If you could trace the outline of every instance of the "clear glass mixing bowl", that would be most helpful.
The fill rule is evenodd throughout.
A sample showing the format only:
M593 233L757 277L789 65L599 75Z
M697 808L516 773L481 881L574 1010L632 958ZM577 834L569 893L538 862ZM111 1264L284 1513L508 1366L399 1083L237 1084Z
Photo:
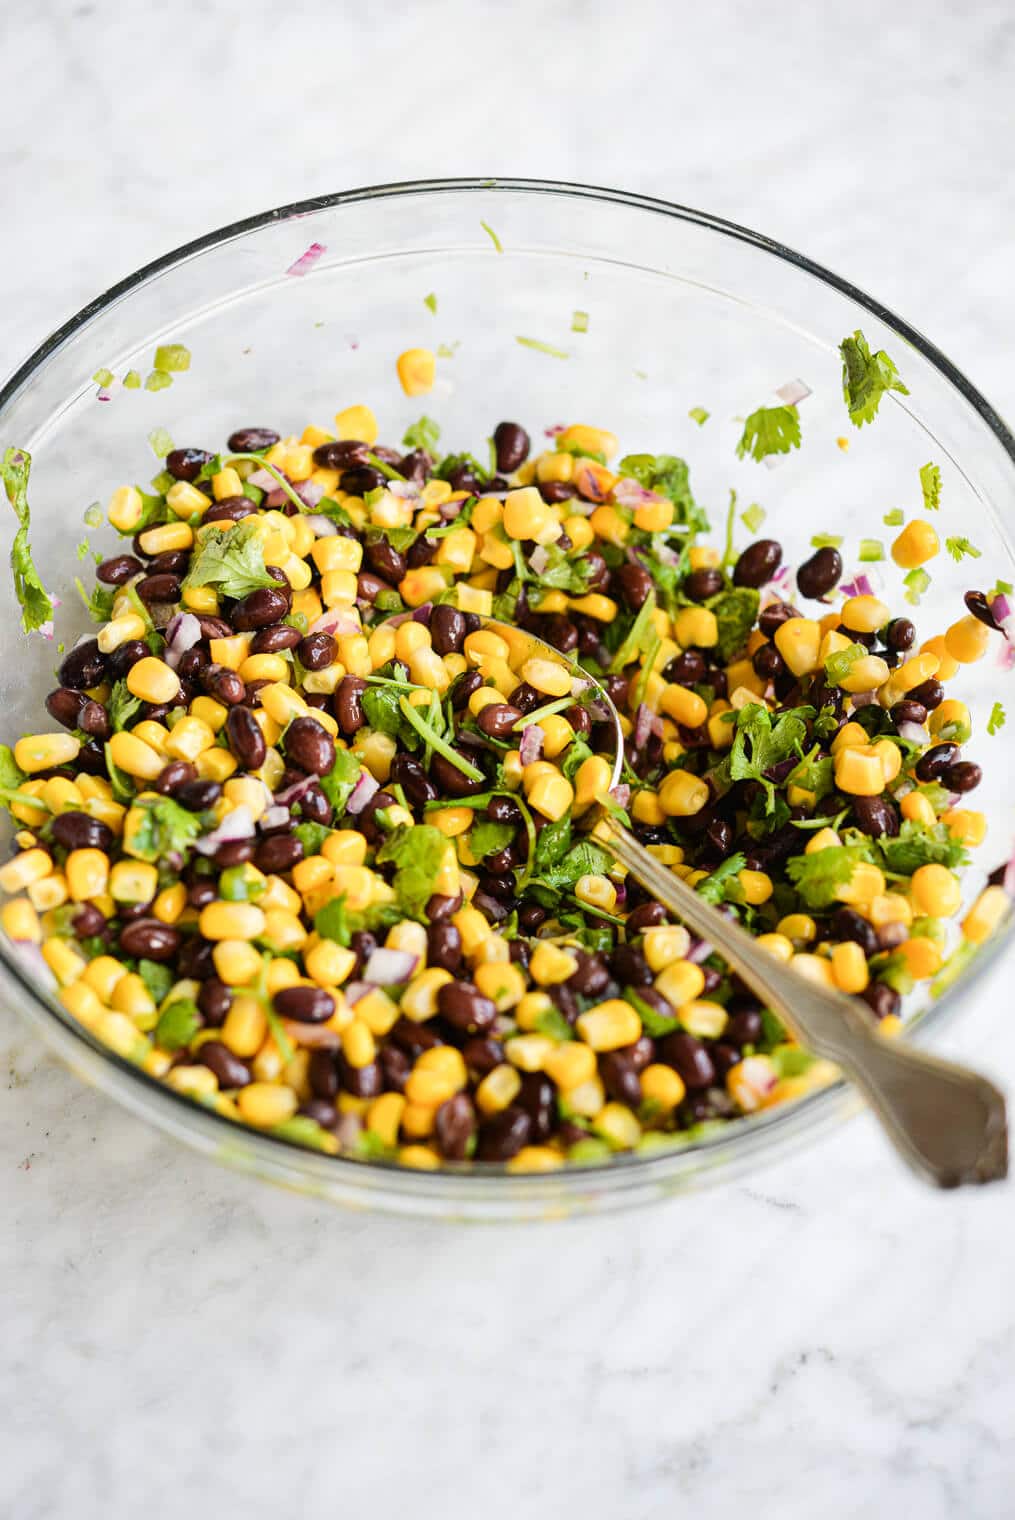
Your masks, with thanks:
M424 411L438 419L448 449L474 449L503 417L523 421L537 439L555 422L583 421L611 428L627 448L688 456L697 497L720 526L731 488L767 510L765 529L798 561L818 530L844 534L847 570L855 569L859 535L889 540L885 511L920 506L919 467L933 459L944 479L939 531L968 536L983 556L956 566L945 554L933 562L933 587L915 614L922 637L941 630L962 613L961 592L1001 577L1013 581L1012 505L1015 500L1015 441L984 398L930 342L847 282L766 238L694 211L638 196L554 183L479 180L406 184L354 191L284 208L215 232L139 271L87 307L45 342L0 392L0 442L32 451L33 542L45 585L61 597L56 636L72 643L88 624L73 586L84 511L123 482L144 481L159 467L145 438L160 426L180 445L216 446L238 425L269 423L285 434L360 401L372 406L389 441ZM464 1218L546 1217L662 1197L751 1167L850 1111L854 1100L843 1086L735 1125L693 1147L540 1176L415 1171L317 1154L241 1128L172 1092L97 1044L0 942L0 984L5 995L82 1077L200 1151L268 1178L349 1205ZM1015 724L985 740L985 715L1008 683L992 652L954 683L975 717L969 756L984 761L985 779L975 801L990 817L989 864L1006 857L1015 828L1015 797L1007 784L1015 754ZM55 656L54 644L22 635L10 591L0 673L4 737L39 729ZM910 392L888 396L874 425L855 431L843 407L837 345L857 327L896 360ZM800 406L805 446L770 470L733 454L744 416L796 380L811 390ZM91 378L100 367L146 375L161 341L183 342L193 355L190 371L160 392L114 390L103 403ZM406 399L395 378L394 356L417 344L441 352L435 393ZM929 1032L962 1005L968 980L1008 941L1006 929L940 1000L916 1004L915 1023ZM881 565L888 603L902 607L901 571ZM292 265L315 243L324 249L293 274ZM687 414L700 405L712 415L700 429Z

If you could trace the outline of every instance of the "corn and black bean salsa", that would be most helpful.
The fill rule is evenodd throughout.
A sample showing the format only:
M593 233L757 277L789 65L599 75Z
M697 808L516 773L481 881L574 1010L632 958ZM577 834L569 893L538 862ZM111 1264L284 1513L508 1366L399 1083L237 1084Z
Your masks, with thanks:
M604 807L624 817L655 857L756 934L759 947L818 983L864 998L888 1033L899 1026L900 994L941 973L962 901L957 873L985 833L984 816L967 805L981 770L960 756L970 714L945 688L962 664L980 659L996 624L987 596L970 592L966 615L926 639L873 594L847 586L838 549L824 544L796 570L794 601L779 542L761 537L737 554L707 545L685 462L673 456L618 456L618 441L600 426L568 425L540 452L516 422L495 427L490 462L437 452L438 428L424 417L398 450L379 445L375 416L360 404L294 437L256 426L233 432L224 455L172 447L152 494L127 485L112 494L107 519L131 543L101 562L87 602L99 629L66 652L45 706L55 726L0 750L2 797L16 823L16 853L0 870L3 930L55 978L62 1005L103 1043L179 1093L236 1121L321 1150L427 1168L473 1161L529 1172L688 1143L712 1127L798 1097L835 1076L800 1048L719 959L635 884L596 839ZM964 914L965 946L983 942L1007 908L1006 892L990 885ZM929 520L905 526L891 552L901 568L920 567L938 546ZM398 361L406 392L425 391L433 364L415 350ZM614 775L615 732L590 673L613 698L625 737L622 775ZM568 656L565 664L526 650L526 631ZM509 639L483 623L492 616L521 636Z

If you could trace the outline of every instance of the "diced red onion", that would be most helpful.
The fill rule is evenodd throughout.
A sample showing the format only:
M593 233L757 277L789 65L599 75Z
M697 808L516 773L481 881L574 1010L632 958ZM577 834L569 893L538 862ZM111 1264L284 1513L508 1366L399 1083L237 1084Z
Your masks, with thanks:
M586 708L592 718L596 721L608 721L612 715L610 709L604 702L597 699L587 703Z
M806 383L799 379L794 379L777 388L775 393L785 405L796 405L807 398L812 394L812 390Z
M196 645L202 637L200 621L195 615L189 612L182 612L174 615L170 620L165 631L167 641L164 657L167 664L175 670L184 653Z
M346 1002L350 1007L354 1006L357 1002L369 993L374 990L374 984L361 979L345 985L342 989Z
M857 693L852 694L852 704L854 709L876 704L877 698L877 693L873 690Z
M784 586L790 577L790 568L786 565L781 565L775 572L767 584L771 587L779 589Z
M259 468L247 477L247 483L266 492L272 492L278 488L278 476L263 468Z
M339 530L336 523L322 514L307 513L303 515L305 520L312 529L317 538L323 538L337 535Z
M294 491L308 508L316 507L325 494L324 487L320 482L310 479L295 484Z
M625 783L619 783L610 790L610 796L619 808L626 809L630 803L631 793L631 788L629 784Z
M703 963L713 952L714 948L709 941L702 939L695 939L691 944L685 954L684 958L697 964Z
M524 767L540 759L543 750L544 736L542 731L537 725L530 725L522 730L519 746L519 754L521 763Z
M588 679L577 676L572 678L571 687L571 696L574 698L580 698L583 693L588 690L591 683Z
M344 611L339 609L329 609L309 625L309 633L325 632L339 635L350 634L358 634L362 632L362 625Z
M288 807L282 804L275 803L266 809L259 820L260 827L266 831L284 827L289 821L291 815Z
M404 500L415 500L420 494L420 488L415 482L406 480L388 480L385 487L391 495Z
M332 1131L343 1149L350 1149L355 1146L363 1127L360 1117L353 1113L342 1113Z
M325 1024L312 1024L302 1021L286 1019L282 1021L286 1033L294 1043L309 1049L318 1049L337 1050L341 1044L340 1036Z
M549 438L554 438L558 436L566 430L566 425L562 424L556 424L544 429L544 435Z
M645 746L652 732L652 722L654 715L646 703L641 702L637 710L633 734L634 747L639 750Z
M465 503L463 498L450 501L446 501L439 506L439 514L444 522L450 522L459 515Z
M996 622L1001 624L1013 614L1007 595L1003 593L999 593L989 601L990 610Z
M100 402L108 402L112 399L109 391L104 388L100 388L96 394L96 400Z
M661 495L643 486L637 481L631 478L625 477L616 482L613 488L613 498L621 505L628 508L636 508L642 505L655 503L665 500Z
M433 608L433 602L426 602L413 610L412 615L412 621L426 625L428 625Z
M1004 670L1011 670L1015 664L1015 645L1009 642L1005 642L1000 645L996 662L998 667Z
M615 884L616 899L615 906L622 910L626 904L627 895L627 891L625 883L621 882Z
M314 266L326 251L327 246L315 241L309 245L302 255L289 266L285 272L289 276L302 277L309 273Z
M54 636L54 621L50 619L40 625L36 631L44 638L51 641Z
M355 816L364 810L379 788L379 784L368 770L364 768L348 799L346 806L349 813Z
M920 724L910 721L903 721L898 724L899 736L909 741L922 744L926 742L928 738L927 730Z
M289 809L296 802L316 783L321 779L317 774L311 774L302 778L297 782L274 795L274 803Z
M542 545L537 545L529 559L529 565L537 576L542 575L546 570L549 564L549 556L546 548Z
M285 507L290 500L288 494L279 487L268 491L265 500L265 505L271 509L277 509Z
M195 847L198 852L209 856L214 855L220 846L226 843L253 837L255 832L255 824L248 808L243 804L231 810L214 830L195 842Z
M408 981L417 967L419 957L409 952L382 947L373 951L364 968L364 978L376 986L385 986Z

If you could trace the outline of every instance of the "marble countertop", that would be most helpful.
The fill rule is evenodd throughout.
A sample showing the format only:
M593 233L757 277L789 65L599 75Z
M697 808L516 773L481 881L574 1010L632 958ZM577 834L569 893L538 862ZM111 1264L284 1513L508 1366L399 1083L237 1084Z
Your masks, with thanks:
M634 1214L551 1225L470 1229L336 1212L227 1173L177 1148L54 1065L9 1011L0 1011L7 1093L0 1109L0 1396L5 1410L0 1512L14 1520L135 1516L401 1514L653 1519L672 1516L919 1514L922 1520L1011 1516L1015 1235L1011 1189L933 1196L901 1174L865 1116L743 1183ZM344 3L180 0L171 5L9 0L0 132L6 217L0 250L2 367L6 370L90 296L170 246L236 217L327 189L412 177L501 172L619 185L700 206L774 235L853 277L930 334L1013 417L1015 154L1011 101L1015 23L1007 0L900 0L836 8L631 0L623 12L594 0L452 0L371 14ZM1011 1079L1015 1040L1003 969L977 995L942 1047Z

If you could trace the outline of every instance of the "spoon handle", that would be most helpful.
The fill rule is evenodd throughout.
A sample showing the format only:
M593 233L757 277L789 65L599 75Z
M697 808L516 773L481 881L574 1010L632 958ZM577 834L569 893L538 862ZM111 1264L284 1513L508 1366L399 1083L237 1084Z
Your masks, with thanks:
M1007 1129L1004 1097L985 1077L903 1043L886 1040L878 1032L876 1019L863 1001L815 984L759 949L750 935L656 860L627 830L606 816L607 848L656 899L695 932L712 943L749 987L778 1015L802 1046L835 1062L862 1092L899 1154L922 1179L943 1188L1004 1178L1007 1171Z

